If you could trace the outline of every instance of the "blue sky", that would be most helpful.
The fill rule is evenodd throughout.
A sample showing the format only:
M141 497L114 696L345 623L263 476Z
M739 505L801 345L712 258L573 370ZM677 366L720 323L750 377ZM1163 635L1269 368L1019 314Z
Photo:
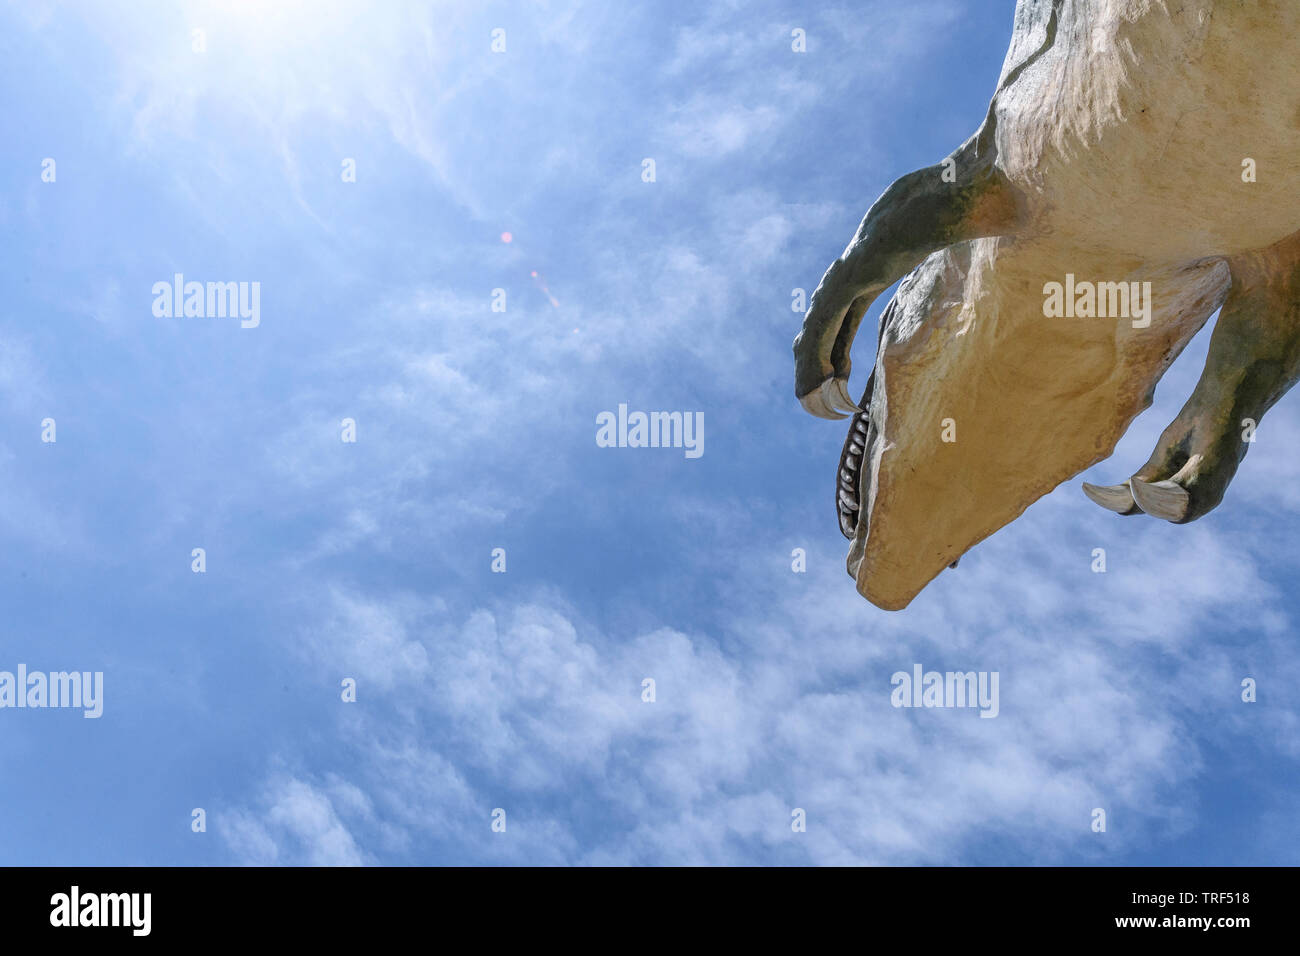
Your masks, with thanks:
M1295 643L1300 421L1294 396L1275 407L1221 508L1188 527L1106 514L1069 481L941 576L903 613L877 611L854 593L830 496L843 429L805 415L792 397L792 288L812 289L877 195L898 175L946 156L982 119L1008 43L1013 3L349 3L15 3L0 9L3 324L0 328L0 573L7 612L0 669L104 671L104 713L0 709L0 864L675 864L1297 864L1300 705ZM890 675L912 667L1000 672L1001 714L891 708ZM705 452L596 447L596 415L619 407L703 412ZM1113 456L1086 476L1109 484L1133 472L1192 390L1209 329L1184 353ZM192 280L260 282L262 322L154 316L152 286L180 272ZM861 336L851 391L861 391L873 336ZM1258 680L1259 702L1240 701L1242 678ZM1107 549L1108 573L1090 571L1095 547ZM807 550L807 573L791 572L792 549ZM506 549L507 573L491 572L492 549ZM42 419L57 421L57 442L41 442ZM807 832L791 831L791 809L806 810ZM357 442L340 440L342 419L357 421ZM206 810L207 832L191 832L192 809ZM1107 832L1091 831L1094 807L1107 810ZM791 51L793 29L807 31L807 53Z

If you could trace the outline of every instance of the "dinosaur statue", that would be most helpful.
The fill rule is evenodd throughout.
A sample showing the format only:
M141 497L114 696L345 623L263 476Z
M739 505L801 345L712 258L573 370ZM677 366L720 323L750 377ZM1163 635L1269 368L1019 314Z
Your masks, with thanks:
M901 610L946 567L1053 488L1107 457L1135 417L1150 405L1156 383L1193 335L1219 310L1201 380L1146 462L1123 484L1082 489L1097 504L1121 515L1146 514L1178 523L1193 521L1219 505L1262 416L1300 376L1300 2L1287 0L1018 0L1009 52L986 117L976 133L941 163L898 178L870 208L851 242L816 288L794 347L796 395L806 411L823 418L852 420L837 470L836 504L841 530L851 542L847 565L861 595L882 609ZM881 317L875 363L859 404L849 396L850 348L863 316L876 297L902 279Z

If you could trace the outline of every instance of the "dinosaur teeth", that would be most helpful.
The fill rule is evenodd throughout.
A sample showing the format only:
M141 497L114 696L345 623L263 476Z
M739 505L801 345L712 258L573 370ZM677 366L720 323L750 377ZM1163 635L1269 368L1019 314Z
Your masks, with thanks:
M837 478L837 507L840 529L846 538L852 539L858 528L858 521L861 511L862 489L858 486L866 447L871 444L871 427L866 415L861 413L854 416L841 457Z

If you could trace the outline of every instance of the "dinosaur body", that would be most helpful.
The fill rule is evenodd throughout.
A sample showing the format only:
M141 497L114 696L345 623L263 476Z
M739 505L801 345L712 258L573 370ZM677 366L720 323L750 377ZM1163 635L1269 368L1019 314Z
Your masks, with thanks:
M810 413L837 418L855 410L836 478L840 529L852 540L847 567L862 595L883 608L902 608L940 571L1054 487L1108 456L1177 354L1216 309L1222 308L1202 380L1146 465L1124 484L1084 490L1109 510L1188 522L1216 506L1246 450L1241 421L1257 421L1300 373L1300 3L1120 0L1021 0L1003 73L983 126L943 163L903 176L872 206L854 239L818 285L796 344L796 393ZM861 403L850 402L846 387L853 334L872 300L910 270L882 317L876 362ZM1147 316L1085 302L1069 317L1045 304L1051 283L1074 285L1074 279L1116 291L1150 289Z

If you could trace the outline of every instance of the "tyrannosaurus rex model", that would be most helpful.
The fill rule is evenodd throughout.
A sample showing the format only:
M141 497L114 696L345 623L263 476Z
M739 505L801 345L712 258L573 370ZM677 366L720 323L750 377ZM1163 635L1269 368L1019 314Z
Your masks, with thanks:
M1300 374L1300 4L1294 0L1019 0L1011 44L987 117L974 135L940 164L902 176L871 207L850 244L821 280L794 345L797 398L819 418L853 417L836 476L840 528L851 541L847 567L862 595L884 609L902 609L938 573L1063 481L1107 457L1136 415L1149 406L1157 381L1196 331L1221 307L1201 381L1146 463L1121 485L1083 487L1092 500L1114 512L1189 522L1217 506L1247 449L1254 425ZM871 301L903 277L882 316L875 365L859 405L847 394L851 341Z

